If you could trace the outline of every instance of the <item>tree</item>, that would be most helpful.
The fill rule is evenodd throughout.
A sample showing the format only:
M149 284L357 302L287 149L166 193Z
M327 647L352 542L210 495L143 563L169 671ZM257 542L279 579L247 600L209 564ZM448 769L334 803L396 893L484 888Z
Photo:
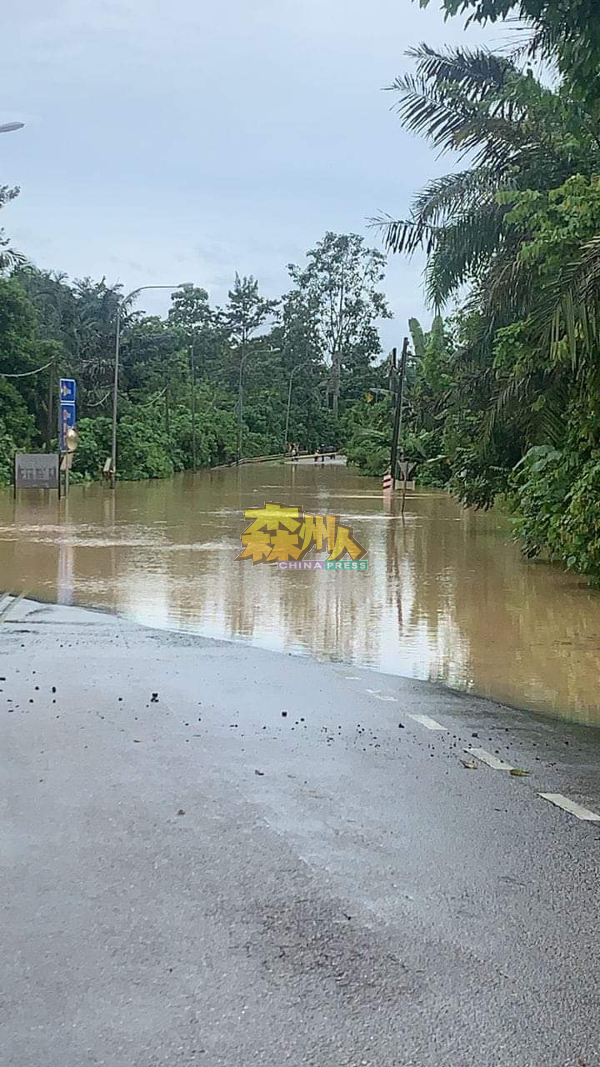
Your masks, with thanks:
M287 441L283 441L284 447L291 441L301 442L307 449L313 449L332 435L324 417L323 388L326 381L326 369L323 359L318 328L316 309L304 293L294 288L282 298L281 322L271 333L272 346L281 349L280 363L283 374L282 388L284 401L290 405Z
M307 254L308 264L302 268L293 264L288 267L291 276L306 305L314 315L323 356L329 368L329 384L334 418L338 418L343 372L347 369L364 374L381 348L375 324L378 319L391 317L384 295L378 288L384 277L385 258L379 251L367 248L363 238L357 234L341 235L330 232Z
M449 16L471 10L469 21L493 23L511 16L531 31L526 43L527 52L532 56L538 55L557 60L563 76L585 99L597 103L600 97L600 11L596 0L441 0L441 6ZM419 0L421 7L428 7L432 0Z
M8 238L5 234L4 230L0 227L0 271L6 270L23 263L25 258L21 254L10 247ZM19 189L6 186L0 186L0 209L2 208L19 194Z
M213 326L215 321L215 314L210 306L208 293L205 289L198 287L187 288L175 290L171 297L172 306L169 311L169 321L174 325L182 327L188 335L198 333Z
M563 86L549 90L508 57L498 57L485 50L447 49L438 52L424 45L407 53L416 61L416 74L398 77L389 89L398 95L397 111L405 128L425 136L438 151L470 156L470 168L434 180L415 196L409 218L399 221L383 216L373 221L382 229L387 250L411 254L420 247L427 253L426 292L433 307L440 308L465 285L472 284L491 268L498 276L512 260L518 243L504 223L510 208L498 194L530 189L543 190L559 186L575 172L590 175L600 166L600 150L591 120Z
M40 389L40 378L45 385L45 377L35 371L44 364L47 353L36 344L36 319L35 308L14 279L0 279L0 474L6 481L12 470L12 456L17 447L28 448L36 436L36 427L41 430L43 425L43 407L44 391Z
M205 289L196 287L190 289L174 291L172 298L172 304L169 314L169 323L179 328L190 347L190 363L194 377L197 373L200 378L210 377L214 381L226 382L230 357L227 344L227 331L220 314L210 306L209 297Z
M273 315L278 305L278 301L266 299L260 295L258 281L252 276L241 278L236 271L233 289L228 292L228 302L224 314L224 321L231 337L244 353L251 338Z

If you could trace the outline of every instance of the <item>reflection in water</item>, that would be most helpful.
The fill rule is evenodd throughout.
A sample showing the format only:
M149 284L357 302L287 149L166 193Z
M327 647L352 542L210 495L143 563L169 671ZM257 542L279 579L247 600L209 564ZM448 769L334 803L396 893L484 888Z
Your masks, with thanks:
M597 680L600 667L600 597L582 582L550 566L523 562L511 541L508 521L500 515L463 512L443 493L423 491L410 496L404 523L398 513L398 500L385 501L375 480L366 480L340 466L299 467L263 466L183 475L164 482L122 484L115 493L100 485L73 487L67 503L43 493L20 493L16 503L9 492L0 495L0 587L54 601L108 608L146 624L190 630L210 636L243 638L263 646L354 661L393 673L433 680L529 708L600 724ZM263 505L266 500L302 505L309 512L341 514L368 550L369 572L279 572L274 568L234 562L244 525L243 508Z

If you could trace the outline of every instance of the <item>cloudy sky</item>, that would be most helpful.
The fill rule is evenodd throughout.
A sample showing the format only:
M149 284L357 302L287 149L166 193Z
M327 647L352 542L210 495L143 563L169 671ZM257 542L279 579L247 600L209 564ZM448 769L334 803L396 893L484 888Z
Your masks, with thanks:
M423 40L436 45L482 39L464 32L460 18L444 24L435 0L426 12L413 0L127 0L30 0L24 5L4 5L0 19L4 72L0 122L20 118L27 128L0 137L0 183L20 184L21 197L2 212L2 222L16 245L42 267L123 282L126 287L191 281L207 288L216 304L224 301L235 271L257 275L265 295L279 295L287 286L286 264L301 257L328 230L363 233L376 242L365 221L380 210L405 215L413 189L452 164L437 160L423 143L404 133L389 109L392 99L380 89L409 67L403 51ZM386 345L401 339L408 315L422 313L421 262L391 258L386 287L396 322L383 327ZM142 305L152 312L165 310L168 294L146 294Z

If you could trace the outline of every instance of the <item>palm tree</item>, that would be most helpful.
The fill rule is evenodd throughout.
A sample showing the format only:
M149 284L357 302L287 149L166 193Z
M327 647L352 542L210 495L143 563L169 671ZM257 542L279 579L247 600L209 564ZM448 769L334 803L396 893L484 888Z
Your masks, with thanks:
M545 190L559 186L574 172L589 175L600 166L600 144L595 138L590 117L563 89L546 88L512 58L495 55L485 49L448 49L437 51L424 44L408 53L417 63L416 75L399 76L389 88L400 97L394 106L406 130L424 135L440 153L454 152L472 163L467 169L448 174L429 183L415 196L408 219L398 220L382 215L372 221L383 231L386 250L410 254L421 248L427 253L426 286L428 300L439 309L466 284L480 280L488 271L500 278L513 261L523 234L515 234L505 221L511 206L498 195L527 189Z
M0 271L9 270L22 265L26 262L25 256L9 246L9 240L5 234L4 230L0 227ZM19 192L19 188L11 188L7 186L0 186L0 209L17 196Z

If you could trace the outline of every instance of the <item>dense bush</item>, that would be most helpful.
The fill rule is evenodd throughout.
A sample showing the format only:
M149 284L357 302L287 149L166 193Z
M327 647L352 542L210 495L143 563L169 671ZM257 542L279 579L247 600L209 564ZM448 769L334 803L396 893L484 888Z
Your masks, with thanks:
M542 555L587 575L596 582L600 581L600 447L575 451L555 449L549 446L536 446L529 451L515 472L514 480L520 513L517 520L517 527L524 553L529 557Z

